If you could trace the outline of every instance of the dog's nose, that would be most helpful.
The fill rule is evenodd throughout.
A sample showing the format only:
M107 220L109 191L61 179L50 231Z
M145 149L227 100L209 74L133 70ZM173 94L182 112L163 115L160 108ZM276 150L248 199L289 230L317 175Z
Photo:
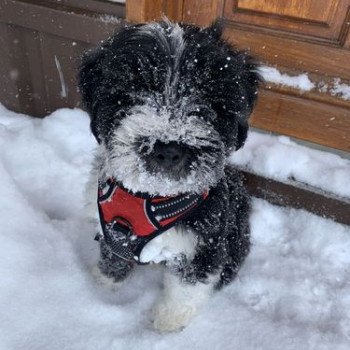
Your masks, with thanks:
M181 162L186 152L186 150L179 143L175 142L163 143L164 142L157 141L154 146L154 150L153 151L154 155L154 159L161 167L168 168L175 166Z

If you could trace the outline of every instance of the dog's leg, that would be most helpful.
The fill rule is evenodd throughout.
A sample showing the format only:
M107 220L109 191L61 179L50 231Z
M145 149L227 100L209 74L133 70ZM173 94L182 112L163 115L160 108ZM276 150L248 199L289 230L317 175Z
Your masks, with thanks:
M100 259L97 266L93 267L92 273L97 281L97 282L110 288L111 289L117 289L128 275L133 267L134 263L126 261L112 254L110 250L102 238L100 245Z
M133 264L117 257L110 250L102 238L100 241L100 258L98 264L92 268L91 272L97 283L105 286L109 289L115 290L119 287L124 279L125 279L132 268ZM86 214L94 225L96 231L100 231L101 229L99 222L97 203L97 185L101 167L105 160L103 156L104 150L100 147L93 162L88 182L85 189L85 210Z
M181 280L181 277L167 270L164 277L164 289L162 298L155 306L153 310L154 328L161 332L166 332L178 330L186 326L197 313L200 308L204 305L210 297L219 278L218 276L211 276L204 282L189 283Z

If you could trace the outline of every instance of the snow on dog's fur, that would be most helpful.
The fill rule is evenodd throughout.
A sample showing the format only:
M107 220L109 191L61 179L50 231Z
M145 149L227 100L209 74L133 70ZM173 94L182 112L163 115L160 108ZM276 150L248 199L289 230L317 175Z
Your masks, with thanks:
M189 25L181 25L165 21L158 23L126 26L99 47L85 55L80 72L80 87L85 105L91 117L91 129L100 145L95 164L95 177L90 183L93 188L89 193L94 193L98 178L103 179L112 176L132 193L141 192L153 196L166 196L209 191L209 197L194 213L179 222L168 234L172 239L160 236L147 245L149 260L158 262L164 260L167 267L164 294L154 310L154 327L163 331L179 329L187 324L209 297L212 291L233 279L249 250L249 198L243 186L240 174L235 170L226 168L226 157L232 149L238 149L243 145L247 135L248 119L256 99L259 78L256 65L248 55L233 48L221 39L221 28L217 23L210 27L202 29ZM105 243L102 239L99 271L118 282L127 276L133 265L109 253ZM193 236L185 242L184 233Z
M135 191L163 195L176 195L180 193L191 192L201 193L206 189L216 184L223 174L224 166L224 146L217 132L197 116L187 115L183 118L171 118L171 114L165 108L159 111L146 105L131 108L128 118L123 119L111 138L111 148L108 169L124 186ZM147 155L152 152L154 145L158 141L166 143L172 141L180 142L200 152L203 147L213 150L204 157L199 153L195 162L190 164L191 170L183 177L173 181L161 172L149 172L140 156L140 149L147 147ZM179 110L178 115L183 111Z

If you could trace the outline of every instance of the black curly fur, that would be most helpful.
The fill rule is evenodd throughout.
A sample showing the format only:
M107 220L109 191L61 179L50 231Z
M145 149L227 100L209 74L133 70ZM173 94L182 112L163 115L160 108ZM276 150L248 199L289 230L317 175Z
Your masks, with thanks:
M208 120L218 133L225 147L226 156L233 149L238 149L243 146L248 131L248 118L256 101L259 77L256 72L257 66L248 54L237 50L221 39L221 29L218 22L208 28L201 29L195 26L181 24L185 46L177 64L174 62L178 49L172 40L161 31L171 31L172 23L162 21L150 36L143 30L144 25L127 26L109 39L95 50L87 53L83 59L79 79L80 88L85 106L91 117L91 129L98 142L108 145L108 140L123 118L127 117L129 109L141 103L145 95L154 97L155 103L161 106L164 99L169 98L174 105L183 99L195 95L200 109L195 112L203 118ZM249 198L242 182L241 176L236 170L226 168L225 174L218 182L216 187L210 189L210 197L198 211L182 223L192 229L198 236L200 240L194 259L178 265L178 271L184 280L193 283L206 280L209 273L221 273L219 285L232 281L249 250ZM177 73L179 82L171 96L165 96L165 88L169 81L169 70L171 70L170 81ZM104 248L101 253L104 261L109 259ZM110 265L107 261L104 266L110 271ZM215 119L211 116L215 111ZM122 277L126 274L123 270Z
M235 169L227 168L224 177L215 189L213 188L208 199L195 214L190 217L186 220L186 225L196 232L201 239L201 244L199 245L194 258L189 265L183 266L181 272L187 281L205 281L209 274L220 273L220 281L217 287L221 286L228 283L235 277L238 270L249 251L250 239L249 220L250 204L250 199L243 185L241 176Z

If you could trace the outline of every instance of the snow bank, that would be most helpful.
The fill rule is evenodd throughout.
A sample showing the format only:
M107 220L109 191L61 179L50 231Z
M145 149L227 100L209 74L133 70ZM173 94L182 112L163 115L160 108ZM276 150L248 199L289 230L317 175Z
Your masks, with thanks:
M344 350L350 347L350 287L349 283L350 249L350 228L301 211L277 208L259 200L254 200L254 209L251 219L253 244L251 253L235 282L214 296L210 303L188 328L178 333L160 335L152 330L149 311L161 290L161 268L154 266L140 267L118 292L108 291L95 284L89 271L96 260L98 253L93 230L81 211L83 188L95 144L89 132L87 115L78 110L61 109L44 120L31 119L0 108L0 256L0 350L19 349L51 350L100 349L136 350L151 349L284 349L327 349ZM304 171L310 166L305 162Z
M242 149L232 154L229 160L231 163L240 167L271 178L283 181L294 180L311 185L325 191L344 197L350 197L350 188L349 184L350 174L350 160L346 159L334 154L309 148L295 143L285 136L274 136L250 131L245 145Z
M259 72L266 81L281 85L287 86L299 89L303 91L309 91L315 87L315 84L311 82L307 74L305 73L301 74L297 76L291 76L287 74L282 74L275 68L267 66L263 66L259 68Z

